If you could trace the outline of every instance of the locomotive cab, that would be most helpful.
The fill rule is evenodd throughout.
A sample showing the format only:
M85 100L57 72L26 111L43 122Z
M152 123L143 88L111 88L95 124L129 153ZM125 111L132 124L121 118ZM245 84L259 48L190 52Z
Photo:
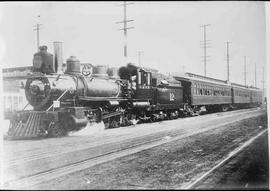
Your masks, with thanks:
M138 99L146 99L151 100L152 98L152 74L149 72L147 72L140 68L137 69L136 82L136 93L135 98Z

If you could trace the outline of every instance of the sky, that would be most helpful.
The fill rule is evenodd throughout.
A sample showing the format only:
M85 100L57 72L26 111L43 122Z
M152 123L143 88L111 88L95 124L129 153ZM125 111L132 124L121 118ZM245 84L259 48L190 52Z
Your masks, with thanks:
M138 64L138 51L143 51L141 55L141 65L157 69L164 74L184 71L204 75L203 50L199 45L203 39L203 30L201 25L210 24L206 31L207 38L211 43L207 53L210 57L206 67L207 76L224 80L227 78L226 47L225 42L230 41L230 81L242 84L244 83L244 55L247 59L247 84L255 86L255 62L257 66L257 86L262 88L262 69L266 62L266 34L264 1L216 1L212 2L203 1L195 2L189 1L183 2L154 1L135 2L127 7L127 19L133 19L127 26L135 28L129 30L127 35L128 53L128 61ZM9 67L28 66L32 64L33 55L37 50L37 40L33 25L39 23L43 24L40 33L40 45L48 45L48 51L53 53L53 41L63 41L63 60L75 55L82 63L91 63L95 65L108 65L112 67L118 67L124 65L123 47L124 43L123 31L119 30L124 25L115 23L123 20L123 8L121 1L105 2L1 2L0 7L0 61L3 68Z

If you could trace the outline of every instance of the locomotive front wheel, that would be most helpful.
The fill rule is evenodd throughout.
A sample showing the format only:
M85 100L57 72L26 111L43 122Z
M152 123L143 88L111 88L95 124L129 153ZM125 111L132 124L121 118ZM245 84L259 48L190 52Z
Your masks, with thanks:
M64 118L66 119L62 122L63 126L63 128L66 132L67 131L79 130L79 128L78 130L70 117L67 118Z
M49 131L49 136L54 137L58 137L67 135L67 131L65 129L63 124L61 123L53 123L50 128Z

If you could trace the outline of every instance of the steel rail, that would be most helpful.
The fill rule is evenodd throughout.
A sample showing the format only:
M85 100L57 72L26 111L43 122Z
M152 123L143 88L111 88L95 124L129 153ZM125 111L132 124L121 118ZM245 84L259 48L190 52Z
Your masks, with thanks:
M63 153L61 149L55 149L57 150L50 151L46 151L42 152L34 153L29 156L26 156L19 159L20 160L16 159L10 160L10 164L13 165L17 165L21 163L22 162L28 162L32 160L43 159L41 158L47 157L51 157L56 155L57 154L65 154L73 151L73 149L71 150L67 150L64 152ZM253 110L249 111L243 111L243 113L239 113L242 115L247 114L254 112ZM234 113L229 113L229 115L223 116L222 117L226 118L235 115ZM87 148L91 148L93 147L86 146L85 147L81 147L80 150L82 150ZM170 131L177 131L177 129L167 129ZM141 138L140 137L135 137L137 136L133 137L128 137L132 139L137 138ZM160 133L167 132L167 130L163 130L165 131L157 132ZM147 136L149 135L147 134L141 137ZM176 120L183 119L184 118L180 118ZM239 114L238 112L235 114ZM113 130L115 129L110 129ZM44 156L45 155L47 156Z

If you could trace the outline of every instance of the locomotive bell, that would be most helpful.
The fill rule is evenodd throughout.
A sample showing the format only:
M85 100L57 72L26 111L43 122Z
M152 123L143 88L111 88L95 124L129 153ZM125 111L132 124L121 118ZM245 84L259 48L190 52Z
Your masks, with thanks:
M69 56L71 57L66 60L67 67L65 73L72 74L80 74L80 61L74 56Z
M119 71L119 69L115 67L112 67L108 69L108 73L110 77L118 79L116 78L120 78L118 73Z

